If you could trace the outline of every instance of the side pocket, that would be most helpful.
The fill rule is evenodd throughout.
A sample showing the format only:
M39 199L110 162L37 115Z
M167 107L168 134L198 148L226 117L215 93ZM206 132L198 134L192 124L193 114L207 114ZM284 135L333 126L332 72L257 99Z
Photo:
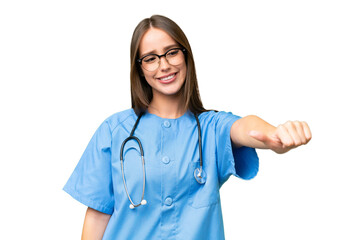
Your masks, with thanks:
M207 176L205 184L199 184L194 177L194 173L195 169L200 167L200 163L198 159L198 161L189 163L188 172L189 195L189 199L188 203L191 207L196 208L200 208L207 207L211 205L219 203L220 198L218 184L216 175L208 171L204 168L206 172L206 176Z

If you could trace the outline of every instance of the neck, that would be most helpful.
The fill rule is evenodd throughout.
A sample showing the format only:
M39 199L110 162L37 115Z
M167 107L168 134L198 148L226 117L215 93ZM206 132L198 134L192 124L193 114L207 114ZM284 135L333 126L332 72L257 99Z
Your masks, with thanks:
M180 96L175 95L173 96L158 95L154 94L151 102L148 107L148 111L149 113L154 114L160 117L165 118L172 119L181 117L186 111L186 110L180 103Z

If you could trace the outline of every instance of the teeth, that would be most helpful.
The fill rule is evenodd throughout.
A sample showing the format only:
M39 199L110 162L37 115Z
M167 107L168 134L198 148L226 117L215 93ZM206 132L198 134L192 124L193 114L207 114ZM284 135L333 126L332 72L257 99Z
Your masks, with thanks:
M176 75L174 74L167 77L163 78L160 78L160 80L164 80L162 81L168 80L174 77Z

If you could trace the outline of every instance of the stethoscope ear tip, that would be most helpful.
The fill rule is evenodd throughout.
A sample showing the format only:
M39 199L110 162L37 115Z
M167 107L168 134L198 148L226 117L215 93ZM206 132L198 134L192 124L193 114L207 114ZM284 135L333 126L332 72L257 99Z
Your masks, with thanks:
M140 204L139 204L136 206L145 205L147 204L147 201L144 199L143 199ZM130 209L134 209L135 207L135 205L131 204L129 206Z
M130 209L134 209L139 206L142 205L147 205L147 200L143 199L145 190L145 170L144 155L142 146L141 142L138 138L134 136L134 132L138 124L141 117L146 111L144 111L139 114L137 119L133 127L129 137L126 138L123 142L120 149L120 159L122 175L125 190L128 198L131 203L129 206ZM123 159L123 153L124 147L127 142L132 139L137 141L138 144L140 149L143 169L143 187L142 200L140 204L133 204L133 203L127 189L125 178ZM203 168L202 156L201 129L199 120L197 114L194 114L197 123L198 131L199 149L200 165L200 169L198 168L195 169L194 174L195 180L200 184L204 184L206 181L206 173Z

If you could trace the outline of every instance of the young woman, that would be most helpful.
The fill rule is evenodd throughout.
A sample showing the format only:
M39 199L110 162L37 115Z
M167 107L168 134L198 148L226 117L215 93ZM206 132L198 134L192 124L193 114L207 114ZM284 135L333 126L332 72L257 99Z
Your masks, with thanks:
M192 52L187 38L177 24L163 16L155 15L140 22L134 31L131 44L131 84L132 108L114 114L106 119L95 132L73 173L63 189L87 207L82 239L224 239L224 234L219 189L231 175L245 179L252 179L258 171L258 158L254 148L270 149L277 153L285 153L291 149L306 143L311 139L311 133L306 122L290 121L277 127L271 125L256 116L239 117L229 112L220 112L204 109L200 98Z

